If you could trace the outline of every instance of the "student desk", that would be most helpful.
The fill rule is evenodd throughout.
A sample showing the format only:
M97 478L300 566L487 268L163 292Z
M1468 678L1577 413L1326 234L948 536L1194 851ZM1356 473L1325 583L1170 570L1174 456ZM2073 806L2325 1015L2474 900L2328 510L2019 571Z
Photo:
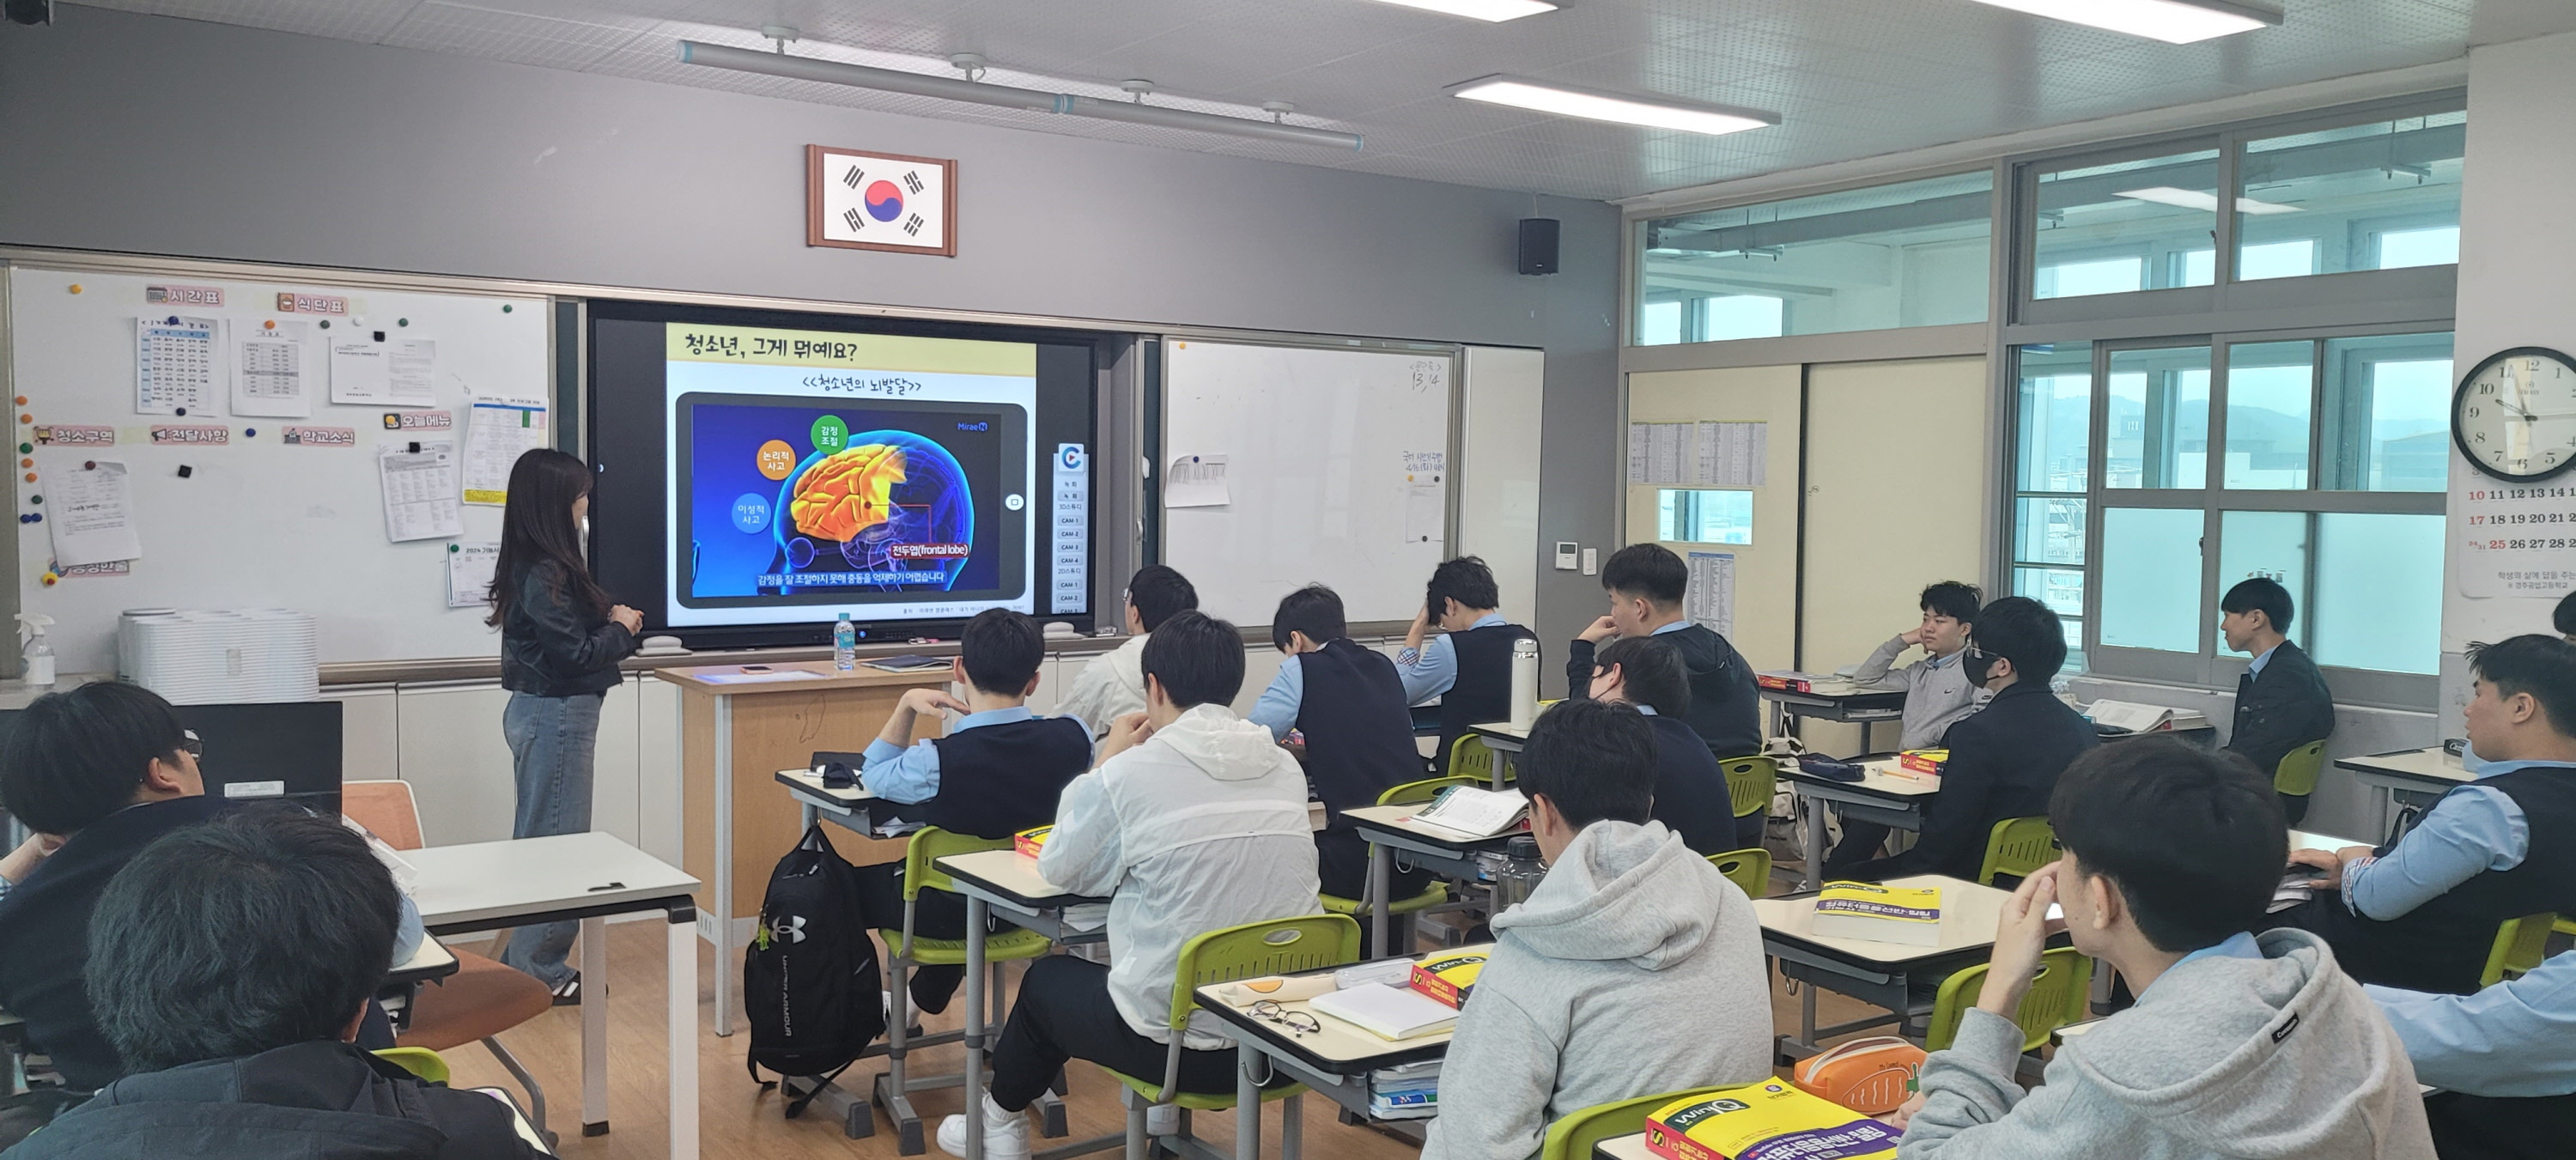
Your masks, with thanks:
M1771 735L1786 735L1790 718L1811 718L1861 725L1866 749L1871 726L1880 722L1901 721L1907 692L1904 688L1882 684L1862 685L1845 680L1818 681L1806 692L1757 687L1759 698L1773 707L1774 720Z
M2399 829L2407 811L2421 801L2410 803L2409 799L2435 798L2462 784L2475 780L2465 769L2461 759L2436 746L2426 748L2335 759L2335 767L2351 772L2360 783L2383 792L2392 808L2389 830L2392 835Z
M1611 1137L1597 1142L1593 1151L1593 1160L1663 1160L1646 1146L1644 1133L1640 1133Z
M985 1022L986 927L988 916L997 910L1005 920L1067 944L1105 939L1105 927L1083 930L1066 923L1064 913L1070 907L1107 900L1068 893L1037 874L1036 860L1006 849L938 858L936 865L948 873L967 903L967 947L964 990L966 1012L963 1105L966 1109L967 1160L983 1160L984 1144L980 1114L987 1029Z
M1800 1034L1782 1044L1779 1054L1792 1059L1815 1054L1819 1037L1838 1035L1891 1021L1880 1017L1827 1028L1817 1028L1815 987L1821 985L1888 1010L1901 1026L1912 1018L1911 985L1931 981L1985 961L1990 952L2000 912L2011 893L1936 874L1892 879L1884 885L1902 888L1940 887L1942 893L1939 943L1929 946L1826 937L1812 934L1815 900L1813 893L1753 900L1762 929L1765 953L1781 961L1784 976L1802 979ZM2052 936L2051 945L2066 945L2065 935Z
M715 1034L731 1035L735 1017L732 978L739 926L753 922L773 861L802 836L788 803L763 787L772 771L806 764L815 750L859 751L880 732L905 690L947 683L947 667L908 673L890 673L864 667L841 673L827 660L758 666L724 665L661 668L654 675L682 689L683 866L704 884L699 893L705 935L715 943Z
M1479 737L1496 755L1491 775L1491 789L1502 790L1515 777L1514 766L1527 741L1528 729L1514 727L1506 721L1469 725L1470 734ZM1440 754L1437 759L1442 763L1441 772L1446 775L1448 755Z
M1390 922L1387 906L1395 850L1407 851L1415 864L1460 880L1475 881L1484 877L1480 855L1502 853L1514 831L1493 838L1471 839L1410 821L1417 806L1364 806L1344 811L1343 816L1372 846L1366 902L1370 905L1371 948L1387 948Z
M1200 987L1194 992L1197 1007L1215 1014L1223 1023L1223 1033L1238 1045L1236 1160L1258 1160L1260 1073L1283 1074L1326 1096L1361 1119L1370 1119L1369 1075L1376 1069L1443 1058L1453 1035L1447 1030L1398 1041L1387 1040L1329 1016L1313 1013L1308 1001L1282 1003L1285 1011L1312 1013L1321 1030L1299 1036L1281 1024L1260 1019L1218 997L1216 987ZM1283 1154L1294 1160L1301 1150L1301 1117L1293 1102L1283 1116ZM1413 957L1416 961L1435 956L1490 952L1492 943L1442 949ZM1380 1121L1398 1125L1426 1123L1428 1119Z
M1841 782L1808 773L1791 764L1783 764L1780 773L1797 797L1806 798L1803 855L1805 862L1802 889L1813 890L1821 886L1820 874L1825 856L1825 817L1822 802L1838 803L1844 816L1909 831L1921 830L1924 804L1939 790L1933 785L1884 772L1897 764L1895 758L1862 762L1866 774L1860 782Z
M376 994L379 1004L385 1006L398 1032L408 1029L413 1002L421 985L453 975L459 970L458 959L434 936L425 934L412 956L389 972Z
M662 911L667 918L669 1148L674 1160L695 1160L699 1153L698 1124L697 961L695 933L697 879L654 859L610 834L586 833L426 848L405 852L404 857L417 871L412 893L430 934L446 935L569 920L582 922L583 1135L600 1135L608 1131L606 1101L608 975L604 919L617 914Z
M787 788L790 797L800 808L800 828L810 828L819 820L826 819L863 837L874 839L872 807L881 800L861 786L838 788L825 786L820 775L808 768L780 769L774 775L777 782Z

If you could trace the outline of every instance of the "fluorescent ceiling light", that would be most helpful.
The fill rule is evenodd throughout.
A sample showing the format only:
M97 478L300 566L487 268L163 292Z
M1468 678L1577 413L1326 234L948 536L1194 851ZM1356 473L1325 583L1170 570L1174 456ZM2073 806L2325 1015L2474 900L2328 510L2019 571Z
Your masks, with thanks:
M2281 24L2284 16L2278 11L2232 0L1978 0L1994 6L2178 44L2190 43Z
M1497 23L1557 10L1560 6L1547 0L1379 0L1387 3L1445 14L1483 20Z
M2216 213L2219 201L2213 193L2160 186L2114 193L2119 197L2164 204ZM2238 212L2258 215L2302 212L2301 207L2240 197L2235 200Z
M1710 134L1725 134L1780 124L1778 115L1751 110L1638 97L1495 74L1448 87L1445 91L1455 97L1534 110L1564 116Z

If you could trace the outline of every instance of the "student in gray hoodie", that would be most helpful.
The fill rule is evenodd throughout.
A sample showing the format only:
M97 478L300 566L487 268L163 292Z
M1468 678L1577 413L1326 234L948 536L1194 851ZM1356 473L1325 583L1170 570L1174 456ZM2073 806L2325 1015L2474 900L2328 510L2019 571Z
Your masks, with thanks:
M2124 1160L2431 1160L2434 1154L2413 1069L2395 1032L2315 935L2285 928L2254 935L2287 862L2287 827L2271 782L2243 758L2170 739L2143 739L2088 750L2068 767L2055 789L2049 815L2064 855L2028 877L2003 910L1989 974L1952 1047L1928 1057L1899 1151L1899 1160L2017 1160L2116 1156ZM2058 902L2076 949L2117 968L2139 995L2137 1004L2056 1050L2038 1089L2025 1093L2014 1079L2024 1035L2008 1018L2026 996L2053 923L2045 915Z
M1528 899L1493 917L1497 942L1462 1012L1442 1069L1440 1117L1431 1122L1422 1160L1505 1160L1536 1155L1550 1121L1584 1107L1675 1089L1756 1082L1771 1076L1772 1024L1767 978L1753 906L1745 894L1649 814L1656 769L1655 734L1641 715L1623 704L1567 700L1538 717L1518 762L1521 789L1531 798L1532 830L1549 871Z

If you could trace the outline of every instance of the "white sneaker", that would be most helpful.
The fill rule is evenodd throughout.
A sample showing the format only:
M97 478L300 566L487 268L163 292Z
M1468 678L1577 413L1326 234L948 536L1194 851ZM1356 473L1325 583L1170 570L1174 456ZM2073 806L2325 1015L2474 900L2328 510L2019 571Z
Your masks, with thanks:
M984 1155L987 1160L1027 1160L1031 1152L1028 1120L1023 1113L1004 1111L987 1094L981 1101L984 1120ZM950 1155L963 1158L966 1154L966 1115L947 1116L937 1132L937 1141L941 1149Z
M1176 1136L1181 1134L1181 1108L1179 1104L1150 1104L1145 1109L1145 1134L1149 1136Z

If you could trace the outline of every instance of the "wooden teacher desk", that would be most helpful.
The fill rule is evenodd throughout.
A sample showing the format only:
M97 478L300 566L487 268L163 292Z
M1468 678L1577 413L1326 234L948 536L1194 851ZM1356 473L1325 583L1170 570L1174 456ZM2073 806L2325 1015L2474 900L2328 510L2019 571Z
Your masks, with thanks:
M877 736L907 689L947 684L947 666L900 674L865 667L842 673L827 661L661 668L654 675L682 689L682 868L700 881L701 934L715 943L714 1003L717 1035L730 1035L734 1025L733 957L756 918L770 872L803 833L798 804L775 790L776 770L807 767L815 750L858 752ZM848 836L835 839L855 862L886 860L850 848Z

